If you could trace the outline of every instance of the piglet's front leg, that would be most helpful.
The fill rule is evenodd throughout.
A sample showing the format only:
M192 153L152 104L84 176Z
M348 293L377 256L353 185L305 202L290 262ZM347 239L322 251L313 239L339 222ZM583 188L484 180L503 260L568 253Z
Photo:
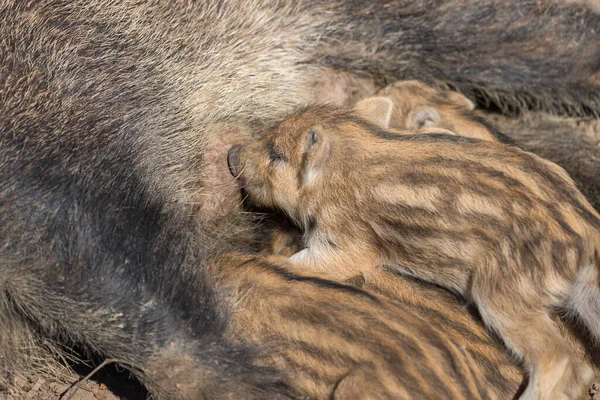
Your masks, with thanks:
M372 251L365 250L361 252L350 249L332 248L331 246L325 247L319 247L315 246L306 248L290 257L289 265L293 272L305 275L309 275L336 281L344 281L359 275L366 275L375 270L378 263L378 256Z

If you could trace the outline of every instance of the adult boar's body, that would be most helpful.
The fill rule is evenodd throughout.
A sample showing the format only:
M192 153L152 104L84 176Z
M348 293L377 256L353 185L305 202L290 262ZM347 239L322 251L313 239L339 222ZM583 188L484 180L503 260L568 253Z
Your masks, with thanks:
M381 80L417 78L428 82L449 84L482 101L490 101L507 110L524 106L576 114L596 114L600 111L599 76L600 25L598 16L580 6L520 0L508 7L501 1L387 1L368 4L357 1L243 1L151 1L7 0L0 5L0 299L0 386L19 368L35 366L24 347L43 352L42 359L66 345L143 368L140 378L154 393L178 392L171 383L181 377L164 374L157 366L176 365L199 397L215 398L231 396L270 397L294 393L278 374L253 365L256 349L232 345L225 332L231 311L203 266L216 253L244 246L248 224L236 213L217 218L204 206L207 194L221 191L206 150L229 124L271 123L301 104L321 99L319 81L332 68Z

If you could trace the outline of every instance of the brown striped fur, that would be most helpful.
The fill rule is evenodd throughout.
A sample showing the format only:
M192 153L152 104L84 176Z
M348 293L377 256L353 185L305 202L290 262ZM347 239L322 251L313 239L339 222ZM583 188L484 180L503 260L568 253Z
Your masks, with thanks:
M335 79L329 86L319 83L332 69L379 84L398 79L416 78L460 88L478 101L488 100L505 110L537 108L575 114L597 115L600 111L599 17L584 8L555 1L515 0L509 8L504 1L365 1L167 0L135 1L95 0L5 0L0 2L0 343L0 390L10 385L15 374L40 371L66 357L66 349L77 349L78 355L117 360L133 367L152 394L167 392L162 398L255 399L284 397L288 391L276 372L250 367L252 349L233 349L223 331L229 314L205 272L205 260L216 253L245 249L252 225L230 200L236 182L222 178L218 156L225 125L270 124L306 102L344 100L353 87Z
M520 119L517 126L514 120L503 119L500 124L501 131L489 121L490 115L484 115L475 110L472 102L460 93L451 91L437 90L418 81L398 81L382 89L375 96L361 101L357 106L364 111L361 115L382 126L397 129L435 127L446 129L458 135L513 144L555 162L566 170L596 210L600 210L600 182L597 171L600 166L600 147L582 140L580 130L563 121L554 120L542 115L530 115ZM372 112L373 104L379 105L379 111ZM388 99L387 111L381 99Z
M380 90L373 96L361 99L353 107L356 114L366 120L383 128L392 129L399 135L415 132L406 128L417 129L427 127L435 127L446 129L445 133L487 140L504 142L512 140L498 131L493 126L473 112L475 106L473 102L463 95L454 91L437 90L419 81L414 80L396 81ZM263 254L271 254L291 256L300 250L300 232L281 215L273 212L266 221L268 226L265 231L266 241L262 244Z
M461 344L469 323L459 319L443 319L435 308L422 305L399 304L383 296L367 292L348 284L340 284L300 273L291 273L292 265L289 259L277 256L265 257L232 254L222 258L214 266L224 291L229 293L234 311L229 333L239 344L264 347L263 356L257 362L264 367L273 367L286 372L301 396L313 399L466 399L511 399L518 387L520 375L506 354L490 361L486 350L494 344L485 332L470 334L471 344L465 346Z
M592 376L591 368L579 360L563 339L549 316L551 310L561 308L578 315L596 339L600 339L600 292L598 288L598 255L600 251L600 218L561 167L532 154L499 143L443 134L424 134L428 130L408 132L399 136L367 122L348 111L324 107L313 107L291 116L262 140L242 149L239 157L240 177L252 199L257 203L282 209L303 228L305 249L293 256L295 268L330 279L343 280L362 274L368 281L370 273L385 265L395 270L455 291L476 305L486 325L498 333L512 351L523 358L531 379L522 399L570 399L577 395ZM575 379L579 384L565 385Z

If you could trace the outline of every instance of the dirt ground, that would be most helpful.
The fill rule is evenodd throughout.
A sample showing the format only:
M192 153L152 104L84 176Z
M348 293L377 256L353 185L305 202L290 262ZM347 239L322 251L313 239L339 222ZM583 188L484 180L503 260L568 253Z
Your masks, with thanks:
M127 379L127 373L118 373L115 368L111 367L112 372L101 371L94 379L82 383L79 388L70 399L75 400L136 400L145 398L146 394L140 386ZM86 371L80 375L74 372L70 383L56 382L41 378L29 379L23 376L14 377L14 388L7 392L0 392L0 400L45 400L68 399L71 392L67 393L72 384L88 372ZM554 121L568 126L573 129L574 136L587 143L598 147L597 155L600 159L600 120L586 121L571 119L560 119L543 114L532 114L529 118L533 121ZM490 115L489 118L507 134L518 128L518 121L497 115ZM600 386L595 385L591 390L588 399L600 400Z
M147 392L131 375L128 371L113 364L98 370L90 380L81 379L93 369L89 365L80 364L73 366L72 373L61 376L62 381L51 380L50 374L44 377L26 377L22 375L15 376L13 380L13 388L6 392L0 391L0 400L124 400L143 400L148 397Z
M15 381L16 389L4 394L0 394L0 400L15 400L19 399L36 400L40 400L59 399L69 389L70 385L47 381L42 378L37 379L35 383L21 376L16 376ZM105 384L100 384L90 381L82 384L73 397L74 400L116 400L120 399L109 390ZM68 394L62 397L67 398Z

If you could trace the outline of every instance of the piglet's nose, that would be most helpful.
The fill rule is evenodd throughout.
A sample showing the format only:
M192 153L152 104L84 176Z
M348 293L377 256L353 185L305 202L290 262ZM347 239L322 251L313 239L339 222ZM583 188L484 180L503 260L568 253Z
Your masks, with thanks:
M235 145L229 150L227 158L228 164L229 169L232 175L237 178L239 174L238 167L239 169L239 160L240 152L242 148L242 145L236 144L238 145Z

